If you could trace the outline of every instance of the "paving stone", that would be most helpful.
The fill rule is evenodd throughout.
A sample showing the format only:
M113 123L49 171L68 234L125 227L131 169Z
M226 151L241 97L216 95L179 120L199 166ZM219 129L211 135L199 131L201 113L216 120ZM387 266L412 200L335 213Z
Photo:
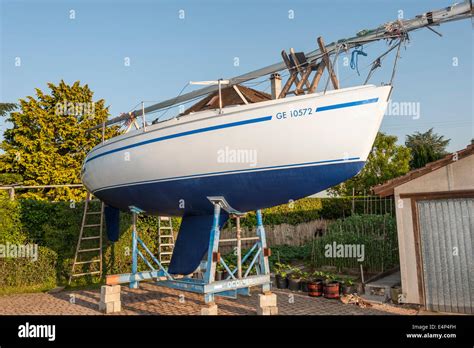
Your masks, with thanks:
M0 315L31 315L35 314L48 315L104 315L99 311L100 289L95 290L88 290L66 291L55 293L18 294L5 296L0 296ZM123 286L121 290L121 311L112 315L200 315L205 303L202 295L157 286L152 283L141 282L139 289L133 289ZM371 315L392 314L387 311L370 308L361 308L354 305L346 305L337 300L331 300L320 297L310 297L303 293L294 293L287 290L271 290L277 297L278 315ZM255 287L250 296L239 296L237 300L232 299L216 297L219 315L256 315L259 302L259 289Z

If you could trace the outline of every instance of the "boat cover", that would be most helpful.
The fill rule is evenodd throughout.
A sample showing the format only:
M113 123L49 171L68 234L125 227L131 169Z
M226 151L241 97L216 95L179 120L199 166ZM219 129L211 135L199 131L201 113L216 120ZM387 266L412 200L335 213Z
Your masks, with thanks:
M114 242L118 241L119 237L120 225L120 213L119 209L113 207L107 206L104 209L105 216L106 228L107 237L109 241Z
M187 275L192 273L196 270L208 249L211 231L213 223L213 215L198 215L194 216L185 216L183 217L171 260L168 270L169 274L176 274ZM221 211L219 225L220 229L224 225L228 218L228 214Z

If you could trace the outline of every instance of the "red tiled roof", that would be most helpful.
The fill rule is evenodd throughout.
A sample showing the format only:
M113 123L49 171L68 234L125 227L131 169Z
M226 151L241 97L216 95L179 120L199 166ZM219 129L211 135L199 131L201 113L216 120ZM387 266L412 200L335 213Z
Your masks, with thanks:
M183 115L186 115L192 112L195 112L212 109L219 109L219 103L218 92L216 91L195 104L183 112ZM237 85L238 89L248 102L249 103L255 103L263 101L271 100L271 95L260 91L239 85ZM245 104L245 103L235 90L233 87L226 87L221 90L222 99L222 103L223 107L233 105L241 105Z
M389 180L386 182L373 187L372 190L376 195L383 197L394 195L394 189L399 186L414 179L422 176L434 171L447 165L453 162L455 155L459 161L463 158L474 154L474 145L472 144L464 149L447 155L443 158L439 160L429 163L423 167L413 170L402 176Z

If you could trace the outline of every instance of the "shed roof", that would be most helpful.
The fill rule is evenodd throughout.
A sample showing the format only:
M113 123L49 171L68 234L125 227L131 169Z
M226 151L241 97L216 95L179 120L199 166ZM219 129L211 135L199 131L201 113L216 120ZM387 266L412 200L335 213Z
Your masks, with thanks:
M439 160L429 163L423 167L413 170L402 176L389 180L382 184L373 187L372 190L376 195L383 197L394 195L394 189L399 186L405 183L422 176L432 172L440 168L444 167L453 162L454 156L457 156L457 161L463 158L474 154L474 144L470 144L465 149L455 152L451 153Z

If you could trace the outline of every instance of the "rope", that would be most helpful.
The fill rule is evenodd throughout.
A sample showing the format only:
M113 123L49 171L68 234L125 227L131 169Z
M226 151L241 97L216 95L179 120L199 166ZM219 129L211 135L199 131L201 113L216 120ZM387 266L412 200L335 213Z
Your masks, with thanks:
M363 50L363 46L359 45L357 45L354 49L351 55L351 60L350 65L351 69L356 70L359 76L360 76L360 74L358 66L358 55L367 56L367 52L366 54Z

